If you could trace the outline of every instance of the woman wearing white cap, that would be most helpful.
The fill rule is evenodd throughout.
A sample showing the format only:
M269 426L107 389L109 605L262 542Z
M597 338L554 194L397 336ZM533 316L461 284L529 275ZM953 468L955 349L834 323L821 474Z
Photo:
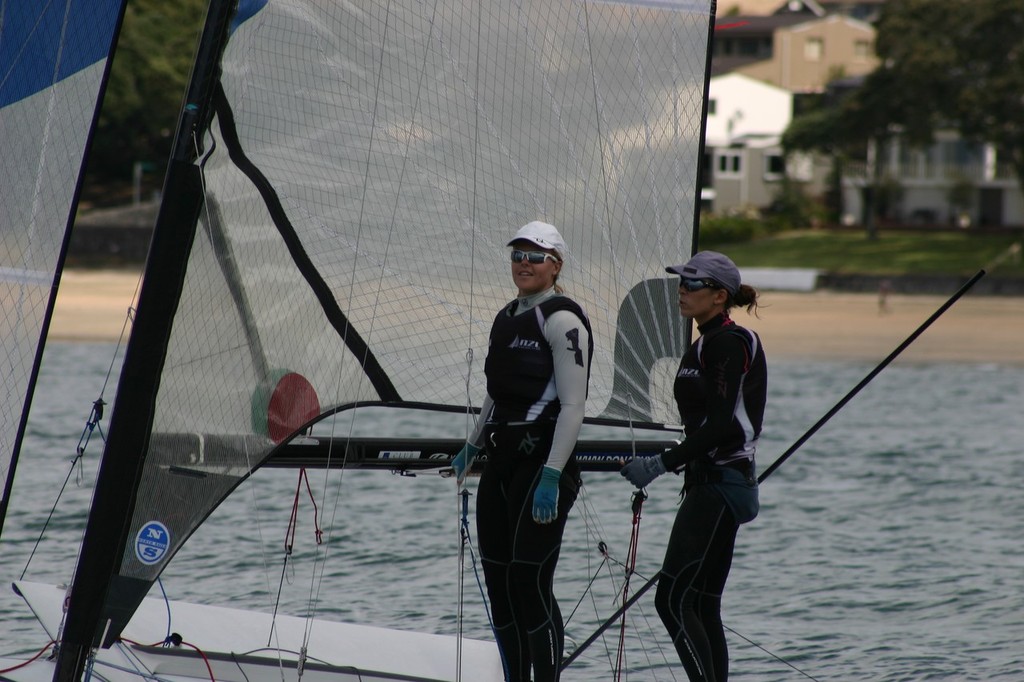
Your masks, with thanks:
M679 308L682 315L696 321L701 336L684 354L674 384L674 393L685 432L684 442L651 458L635 458L623 467L621 474L640 489L667 471L685 471L684 496L671 532L654 602L691 681L723 682L728 678L728 651L720 614L721 598L731 565L738 526L753 519L759 511L754 457L765 408L767 373L764 353L757 334L734 323L728 313L733 306L745 306L749 312L757 308L758 291L742 283L738 269L729 258L712 250L698 253L685 264L665 268L679 277Z
M558 680L564 640L563 623L553 592L553 578L567 515L580 485L579 468L573 455L583 418L593 348L589 322L580 305L564 295L556 282L564 261L565 243L555 226L535 220L522 227L511 241L511 274L519 295L498 313L492 326L485 368L488 389L477 427L452 464L460 484L475 455L485 448L488 457L477 491L477 533L496 637L506 669L507 681L552 682Z

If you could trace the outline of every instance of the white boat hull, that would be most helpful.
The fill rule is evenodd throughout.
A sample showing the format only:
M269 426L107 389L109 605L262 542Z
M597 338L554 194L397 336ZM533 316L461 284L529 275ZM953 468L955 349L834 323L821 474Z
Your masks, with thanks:
M449 681L459 679L457 637L285 616L276 616L274 641L268 646L272 618L269 614L147 598L121 636L124 642L97 653L92 676L115 682L153 675L164 681L209 680L247 682L298 680L309 682L340 682ZM31 582L16 582L13 589L24 598L50 639L55 639L61 620L65 589ZM499 653L493 642L465 639L461 641L461 679L484 682L503 679ZM55 662L43 657L25 666L0 675L0 679L15 682L50 682ZM182 636L181 646L163 646L169 630ZM308 630L307 656L300 676L298 668L299 654ZM0 670L10 669L20 661L0 659Z

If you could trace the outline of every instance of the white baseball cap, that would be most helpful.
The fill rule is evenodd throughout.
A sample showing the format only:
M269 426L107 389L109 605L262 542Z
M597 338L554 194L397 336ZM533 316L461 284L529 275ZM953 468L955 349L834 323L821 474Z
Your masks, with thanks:
M566 243L558 231L553 225L539 221L532 221L521 227L513 238L508 242L507 246L511 246L517 241L528 241L542 248L555 250L560 256L564 256L567 251Z

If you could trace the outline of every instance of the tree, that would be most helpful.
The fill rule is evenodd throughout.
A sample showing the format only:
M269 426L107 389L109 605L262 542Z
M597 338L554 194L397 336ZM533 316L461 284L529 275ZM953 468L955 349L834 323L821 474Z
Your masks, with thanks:
M876 50L883 65L865 81L863 94L883 98L891 121L911 144L925 145L933 141L936 130L953 128L969 141L994 144L1001 159L1011 163L1020 185L1024 187L1024 4L1018 0L891 0L883 7L876 38Z
M881 10L876 37L876 51L882 63L849 95L832 101L826 112L814 112L816 118L796 119L782 140L795 148L816 149L832 153L872 141L880 150L895 133L912 146L930 145L939 129L953 129L970 141L996 145L1000 159L1010 163L1024 189L1024 4L1019 0L888 0ZM876 169L869 168L869 178L878 178ZM816 122L825 127L808 132Z
M787 155L795 150L812 150L822 152L832 158L834 180L840 185L845 163L851 158L868 158L867 181L861 190L864 209L862 219L868 239L875 239L877 235L875 218L877 211L875 198L879 175L877 147L884 144L892 132L888 122L862 90L847 92L833 87L820 107L794 118L782 137L781 143Z
M207 0L132 0L127 7L93 144L88 172L95 184L104 185L112 180L129 181L135 161L151 162L155 169L154 181L162 178L197 43Z

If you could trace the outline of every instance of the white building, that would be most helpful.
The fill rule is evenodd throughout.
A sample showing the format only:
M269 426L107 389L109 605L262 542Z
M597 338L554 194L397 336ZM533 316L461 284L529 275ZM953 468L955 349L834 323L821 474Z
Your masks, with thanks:
M791 179L817 186L818 175L809 158L803 155L790 159L787 170L779 140L792 119L793 94L788 91L741 74L730 73L711 78L709 86L708 111L705 138L705 172L702 193L702 203L705 210L720 212L748 207L763 208L771 204L786 173Z

